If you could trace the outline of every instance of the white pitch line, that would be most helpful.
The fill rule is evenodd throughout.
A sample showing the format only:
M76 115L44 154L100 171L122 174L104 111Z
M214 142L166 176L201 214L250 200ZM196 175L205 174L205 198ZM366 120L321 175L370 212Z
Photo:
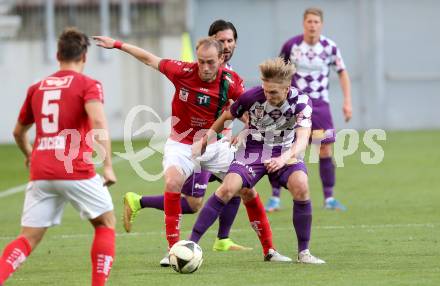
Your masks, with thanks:
M3 191L0 191L0 198L7 197L17 193L19 193L25 190L27 185L27 183L25 184L13 187ZM114 165L124 160L123 158L119 157L113 157L112 159L113 165ZM98 169L102 167L102 163L98 164L96 166L97 170Z
M21 185L8 189L4 191L0 192L0 198L6 197L20 192L24 191L27 185L28 184L24 184L22 185Z
M439 225L432 223L412 224L392 224L370 225L363 225L329 226L316 226L312 228L317 229L332 230L343 229L384 229L407 228L437 228ZM164 231L150 231L148 232L119 233L117 233L117 237L132 237L143 236L160 235L164 234ZM87 234L70 234L56 235L49 238L51 239L71 239L90 238L94 235L92 232ZM274 231L293 231L293 227L279 227L277 228L273 228ZM246 232L252 230L250 227L248 228L243 228L239 229L233 228L231 233L238 232ZM10 240L16 238L11 236L0 236L0 240ZM218 231L210 230L207 233L215 234ZM182 231L181 234L190 234L190 231Z

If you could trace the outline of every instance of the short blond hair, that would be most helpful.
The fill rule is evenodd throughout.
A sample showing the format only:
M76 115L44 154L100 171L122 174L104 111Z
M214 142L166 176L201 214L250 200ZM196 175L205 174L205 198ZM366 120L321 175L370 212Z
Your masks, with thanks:
M314 15L320 17L322 23L323 21L323 10L319 8L315 7L312 7L305 10L303 16L303 20L305 20L308 14Z
M260 64L259 66L261 74L261 79L264 81L271 81L279 83L290 83L293 75L296 71L295 67L292 63L288 62L286 63L282 57L278 57L273 59L269 59Z
M212 36L213 37L206 37L199 39L196 45L196 51L203 47L204 48L209 48L212 46L216 48L218 52L219 58L223 53L223 44Z

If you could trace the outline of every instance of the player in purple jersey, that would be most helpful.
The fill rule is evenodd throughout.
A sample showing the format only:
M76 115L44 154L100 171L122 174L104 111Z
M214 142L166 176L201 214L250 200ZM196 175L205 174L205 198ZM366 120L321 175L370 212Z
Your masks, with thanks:
M304 11L303 23L304 33L288 40L283 46L280 55L286 62L289 61L295 64L297 70L292 79L292 85L310 96L312 100L314 112L312 118L312 143L316 144L320 144L319 157L319 169L323 188L324 200L325 209L339 210L347 209L339 202L333 196L335 181L335 167L332 156L332 148L335 141L335 131L329 105L329 79L330 67L332 67L337 71L344 98L343 111L346 123L352 118L351 89L349 76L339 50L334 42L321 34L323 23L323 13L321 9L317 8L310 8ZM266 205L266 210L271 211L279 208L279 188L274 188L272 196Z
M186 180L181 190L182 196L180 200L183 214L190 214L197 213L201 207L208 183L217 179L209 172L203 170L199 173L195 173ZM232 199L224 209L220 216L218 234L215 242L212 248L216 251L243 250L249 250L250 248L244 247L235 243L229 237L230 230L239 208L240 204L240 197L238 196ZM127 192L124 197L124 227L127 232L131 232L132 222L142 208L152 208L164 210L164 195L150 196L141 196L132 192ZM235 50L237 37L237 31L232 23L222 20L216 20L211 24L208 34L214 37L223 44L223 49L224 59L223 66L231 69L229 62ZM169 266L168 255L159 263L163 266Z
M193 156L199 154L216 135L223 130L225 122L242 116L247 111L250 119L244 145L239 146L234 159L222 184L207 201L202 209L194 226L190 239L196 243L215 221L229 200L239 192L245 202L250 201L254 198L258 199L258 195L253 188L264 175L268 175L270 181L276 181L289 190L293 198L293 224L298 240L298 263L323 264L324 261L311 255L308 246L311 232L312 210L308 185L307 169L301 158L307 146L311 130L312 105L309 97L294 87L290 86L294 68L292 64L286 62L281 58L264 61L260 66L263 85L249 90L239 97L235 103L216 120L207 133L201 140L193 145ZM251 225L258 234L265 253L265 260L272 253L267 247L265 238L261 231L264 221L256 217L259 212L265 212L262 203L255 208L247 211Z

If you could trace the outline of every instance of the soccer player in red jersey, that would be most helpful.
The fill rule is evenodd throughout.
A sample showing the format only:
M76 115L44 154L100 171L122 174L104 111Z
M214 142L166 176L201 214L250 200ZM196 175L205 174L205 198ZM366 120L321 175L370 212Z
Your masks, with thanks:
M30 168L30 182L27 186L21 222L22 228L19 236L6 246L0 259L0 285L4 282L26 259L39 243L49 227L60 224L65 204L70 202L75 209L79 211L82 218L89 220L95 229L95 234L91 249L92 271L92 286L105 285L110 273L114 257L115 245L115 219L112 200L107 187L115 183L116 179L112 166L110 141L104 112L102 87L99 82L82 74L85 65L87 49L90 44L87 36L74 28L68 28L59 36L57 58L60 65L60 70L28 88L27 96L21 110L13 133L18 146L25 156L26 166ZM91 158L93 150L92 146L94 139L105 150L103 180L97 175ZM36 128L36 138L32 148L26 133L35 122Z
M219 179L223 178L234 156L230 149L229 143L222 140L217 141L209 145L202 157L194 159L191 148L193 143L202 137L210 126L222 113L230 100L235 101L244 91L242 79L234 72L221 66L223 59L223 47L221 43L213 38L204 38L198 41L196 48L197 62L190 63L167 59L163 59L151 53L133 45L121 42L105 36L96 36L97 45L108 49L117 48L135 57L140 61L164 74L174 85L176 90L172 102L172 112L173 118L171 134L166 143L164 149L163 167L165 171L165 182L164 205L166 237L170 249L180 238L180 224L182 215L181 202L181 190L185 181L195 170L199 171L196 165L200 165L201 169L214 173ZM258 197L259 205L255 198L251 203L257 205L257 219L267 221L264 209ZM265 224L266 230L264 240L269 242L272 249L272 235L269 224Z
M200 171L192 174L185 182L181 190L181 204L182 214L195 214L202 206L204 197L209 182L215 180L215 176L211 176L211 173L207 171ZM236 196L229 202L220 215L219 219L218 234L213 246L213 251L231 251L248 250L252 249L240 245L234 242L229 236L231 228L239 208L241 199L240 196ZM123 217L124 227L128 233L131 231L133 221L142 208L155 208L163 211L164 207L164 195L142 195L132 192L127 192L124 196L124 212ZM230 22L220 19L213 22L209 28L208 35L213 37L223 44L223 61L222 66L230 70L233 70L230 64L230 60L234 52L238 35L234 25ZM169 266L168 255L159 263L163 266ZM223 132L226 136L231 135L231 126Z

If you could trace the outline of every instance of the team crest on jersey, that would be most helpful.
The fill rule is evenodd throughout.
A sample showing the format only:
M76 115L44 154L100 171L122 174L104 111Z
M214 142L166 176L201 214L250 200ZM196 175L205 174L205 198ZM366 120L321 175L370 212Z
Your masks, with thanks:
M183 88L181 88L179 92L179 99L183 101L187 102L189 94L189 91L187 89Z
M255 114L256 118L260 119L264 117L264 106L256 106L255 109Z
M208 107L209 107L210 103L210 99L211 99L209 95L206 95L202 93L197 93L196 100L197 105Z
M73 75L68 75L70 76L60 77L47 77L46 79L42 80L40 86L39 90L49 90L56 89L69 88L71 84L73 79Z

